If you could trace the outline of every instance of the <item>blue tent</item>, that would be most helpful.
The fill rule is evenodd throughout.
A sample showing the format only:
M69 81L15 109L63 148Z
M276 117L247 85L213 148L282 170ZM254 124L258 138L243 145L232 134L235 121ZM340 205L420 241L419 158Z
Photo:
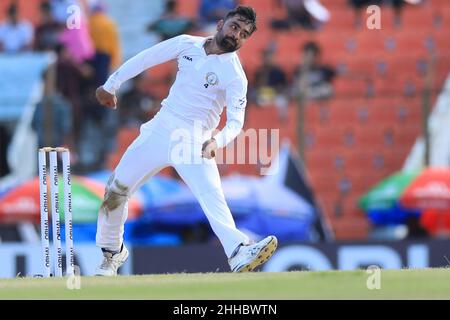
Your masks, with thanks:
M294 192L282 185L271 183L257 177L237 175L223 178L222 185L227 202L239 228L246 229L252 233L259 235L274 234L282 241L308 240L310 228L315 218L315 212L313 207ZM141 219L163 228L168 227L176 227L183 228L207 223L207 219L192 192L186 187L180 189L171 197L161 201L159 205L145 211Z
M397 202L393 207L386 209L371 209L367 210L367 215L369 219L374 225L379 226L399 225L404 224L406 220L410 217L418 217L422 214L420 210L414 210L406 209L400 206Z

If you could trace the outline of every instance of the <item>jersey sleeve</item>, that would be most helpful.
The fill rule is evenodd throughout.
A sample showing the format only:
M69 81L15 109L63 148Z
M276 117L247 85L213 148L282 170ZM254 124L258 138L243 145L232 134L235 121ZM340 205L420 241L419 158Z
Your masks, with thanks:
M230 142L239 134L244 124L245 112L247 101L246 97L247 91L247 79L237 78L226 88L227 121L224 128L214 137L219 148L226 146Z
M183 49L183 40L189 36L181 35L176 37L163 41L141 52L127 61L117 70L111 75L103 86L104 89L110 93L114 94L124 82L136 76L145 70L157 65L177 58L180 53Z

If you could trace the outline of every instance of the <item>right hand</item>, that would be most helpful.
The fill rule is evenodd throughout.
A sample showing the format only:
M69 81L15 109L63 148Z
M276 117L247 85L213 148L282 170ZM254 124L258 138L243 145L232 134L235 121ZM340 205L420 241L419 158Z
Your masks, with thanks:
M103 106L109 107L115 109L117 108L117 98L115 95L108 92L102 87L104 86L101 86L96 89L96 97L100 104L105 105Z

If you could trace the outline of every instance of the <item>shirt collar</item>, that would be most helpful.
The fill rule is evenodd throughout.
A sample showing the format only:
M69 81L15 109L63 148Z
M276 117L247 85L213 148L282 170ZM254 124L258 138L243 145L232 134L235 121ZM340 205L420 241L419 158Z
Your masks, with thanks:
M225 62L229 60L235 55L236 55L236 52L227 52L229 53L225 53L218 55L219 59L221 62ZM195 46L205 51L205 55L206 53L203 46L207 39L209 39L212 37L204 37L201 41L195 42Z

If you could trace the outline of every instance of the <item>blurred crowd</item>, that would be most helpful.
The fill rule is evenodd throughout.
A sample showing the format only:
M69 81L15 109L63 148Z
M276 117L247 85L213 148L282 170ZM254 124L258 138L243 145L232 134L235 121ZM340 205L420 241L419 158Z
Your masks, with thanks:
M37 134L39 146L50 145L58 146L65 145L73 151L73 171L81 173L101 169L105 166L107 155L115 149L117 130L121 127L136 127L148 120L156 113L159 107L159 102L149 91L150 82L148 74L142 74L131 82L131 86L120 96L119 103L120 107L117 112L104 108L97 103L94 93L96 88L105 82L110 73L122 63L120 40L116 22L108 15L105 0L42 0L39 5L39 16L35 24L22 18L19 4L13 0L7 8L5 21L0 23L0 53L13 54L30 51L41 52L53 52L56 57L55 69L47 69L43 76L43 80L46 84L42 101L38 102L32 125ZM218 1L202 0L199 5L198 20L190 19L177 13L177 0L167 0L162 14L148 25L147 30L159 36L161 41L185 33L195 32L213 33L217 21L238 4L236 0L222 0ZM251 88L251 95L259 106L270 102L273 96L277 97L278 105L284 105L283 96L288 93L286 89L286 76L272 61L273 50L269 47L264 53L263 64L257 72L255 86ZM319 64L314 69L314 87L318 87L321 81L330 79L328 73L325 77ZM6 150L6 142L9 138L7 130L2 131L2 146ZM8 173L5 152L1 172L2 176ZM318 56L319 50L313 44L314 56ZM51 126L51 134L46 136L46 129ZM46 116L45 110L52 110L51 116ZM293 1L287 1L285 5L292 5ZM71 13L71 5L76 5ZM310 93L317 97L317 92Z
M21 18L19 7L16 1L12 1L7 10L6 20L0 25L0 49L6 54L13 54L26 51L45 52L53 52L56 58L55 66L45 71L43 75L45 87L42 101L38 103L32 125L37 134L39 146L50 145L58 146L67 145L73 152L75 163L75 170L83 171L101 168L107 154L114 146L115 130L119 122L116 114L98 105L94 97L94 90L105 81L112 70L121 63L121 51L116 23L106 14L106 4L102 1L42 0L39 6L39 18L35 25ZM45 137L45 126L51 126L51 136ZM52 111L50 118L44 115L46 106Z

